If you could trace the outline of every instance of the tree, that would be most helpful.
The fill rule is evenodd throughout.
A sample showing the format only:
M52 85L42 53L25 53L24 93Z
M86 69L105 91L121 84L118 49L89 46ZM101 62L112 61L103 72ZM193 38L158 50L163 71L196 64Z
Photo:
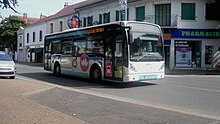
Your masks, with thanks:
M16 6L18 6L17 0L0 0L0 8L4 9L4 8L8 9L7 8L11 9L15 12L18 13L15 9Z
M17 50L17 32L20 27L23 27L27 25L23 20L18 18L19 17L13 16L9 16L9 17L2 20L0 24L0 49L8 48L13 52Z

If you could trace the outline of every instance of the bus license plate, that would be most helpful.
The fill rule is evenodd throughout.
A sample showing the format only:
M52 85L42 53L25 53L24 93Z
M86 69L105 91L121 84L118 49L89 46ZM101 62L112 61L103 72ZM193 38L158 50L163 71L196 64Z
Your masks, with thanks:
M157 75L143 75L145 76L140 76L140 80L153 79L157 79Z

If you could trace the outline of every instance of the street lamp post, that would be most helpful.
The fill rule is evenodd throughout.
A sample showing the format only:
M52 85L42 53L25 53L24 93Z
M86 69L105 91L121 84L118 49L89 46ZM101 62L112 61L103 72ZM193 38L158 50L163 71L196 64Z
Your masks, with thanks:
M119 0L120 8L120 10L123 10L123 14L126 22L128 20L127 17L127 0Z

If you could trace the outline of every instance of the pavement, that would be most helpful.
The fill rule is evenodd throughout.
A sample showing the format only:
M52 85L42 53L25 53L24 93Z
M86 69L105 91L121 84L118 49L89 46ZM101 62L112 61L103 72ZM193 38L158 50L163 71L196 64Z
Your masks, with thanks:
M34 93L36 94L55 87L47 85L46 85L20 79L16 77L17 78L12 80L5 78L0 78L0 124L86 124L88 123L84 121L79 119L72 116L67 115L60 112L41 105L34 102L30 100L26 99L27 95L30 95Z

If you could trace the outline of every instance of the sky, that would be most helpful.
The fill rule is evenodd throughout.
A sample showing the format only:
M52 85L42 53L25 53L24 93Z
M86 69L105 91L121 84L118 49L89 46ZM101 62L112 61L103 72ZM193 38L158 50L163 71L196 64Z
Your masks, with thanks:
M4 9L0 8L0 15L4 18L9 17L9 15L16 15L23 16L23 13L27 13L28 17L40 18L41 13L46 16L48 16L52 15L56 13L62 9L63 9L65 1L66 2L70 5L84 1L85 0L17 0L18 2L18 7L17 5L15 9L21 14L14 13L13 10L9 9Z

